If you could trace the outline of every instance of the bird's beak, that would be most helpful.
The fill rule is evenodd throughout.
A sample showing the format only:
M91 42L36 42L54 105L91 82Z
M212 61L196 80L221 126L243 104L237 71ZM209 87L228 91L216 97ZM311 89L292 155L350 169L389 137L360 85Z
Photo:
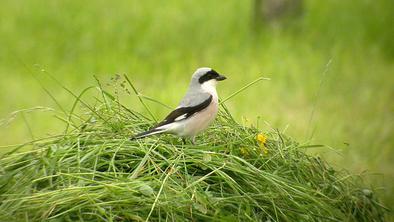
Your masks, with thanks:
M218 81L222 81L228 78L224 77L226 76L220 75L215 79Z

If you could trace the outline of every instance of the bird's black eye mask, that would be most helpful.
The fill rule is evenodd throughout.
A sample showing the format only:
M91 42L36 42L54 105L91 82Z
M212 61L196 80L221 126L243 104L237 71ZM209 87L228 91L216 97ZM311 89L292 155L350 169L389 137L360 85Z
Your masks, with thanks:
M215 80L220 81L226 79L226 78L218 73L214 70L210 70L199 78L199 83L202 84L207 81L214 79L217 79Z

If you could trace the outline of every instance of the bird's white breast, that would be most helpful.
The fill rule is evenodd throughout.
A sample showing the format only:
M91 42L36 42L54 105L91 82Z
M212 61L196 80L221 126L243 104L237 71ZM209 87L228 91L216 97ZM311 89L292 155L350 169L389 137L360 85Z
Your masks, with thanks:
M179 122L179 126L177 128L176 133L181 136L188 136L192 137L198 134L204 130L212 123L216 116L218 111L218 104L217 100L212 100L211 104L205 109L195 114L186 120L184 121Z
M208 107L201 111L197 113L188 119L179 123L179 129L177 133L181 136L189 136L193 137L204 130L212 123L216 116L218 111L218 96L216 90L216 80L212 80L208 81L201 86L203 91L208 93L212 95L212 100Z

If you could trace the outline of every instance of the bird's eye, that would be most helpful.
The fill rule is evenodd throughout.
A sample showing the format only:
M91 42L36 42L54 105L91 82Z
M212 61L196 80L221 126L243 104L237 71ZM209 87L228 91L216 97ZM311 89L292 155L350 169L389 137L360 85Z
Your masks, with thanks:
M202 85L202 83L210 80L215 79L219 76L219 74L212 70L213 71L210 71L206 73L199 78L199 83L201 83Z

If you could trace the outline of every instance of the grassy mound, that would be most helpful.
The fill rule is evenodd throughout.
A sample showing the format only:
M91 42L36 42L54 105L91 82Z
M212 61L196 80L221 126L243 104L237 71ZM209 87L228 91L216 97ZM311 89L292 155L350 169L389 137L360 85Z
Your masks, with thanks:
M94 106L82 101L78 95L73 109L81 104L86 112L78 116L73 110L64 120L67 124L65 134L24 145L34 147L28 151L17 151L21 147L3 156L0 160L0 221L16 220L37 221L47 220L56 221L168 221L331 221L384 221L384 208L380 205L372 191L364 187L360 178L332 168L320 158L306 155L303 151L306 147L277 132L267 133L267 139L254 128L242 126L233 119L224 105L216 122L205 134L197 138L198 145L184 144L174 136L168 135L131 141L127 138L134 133L148 128L154 123L150 119L121 105L111 94L103 92L101 99L97 99Z

